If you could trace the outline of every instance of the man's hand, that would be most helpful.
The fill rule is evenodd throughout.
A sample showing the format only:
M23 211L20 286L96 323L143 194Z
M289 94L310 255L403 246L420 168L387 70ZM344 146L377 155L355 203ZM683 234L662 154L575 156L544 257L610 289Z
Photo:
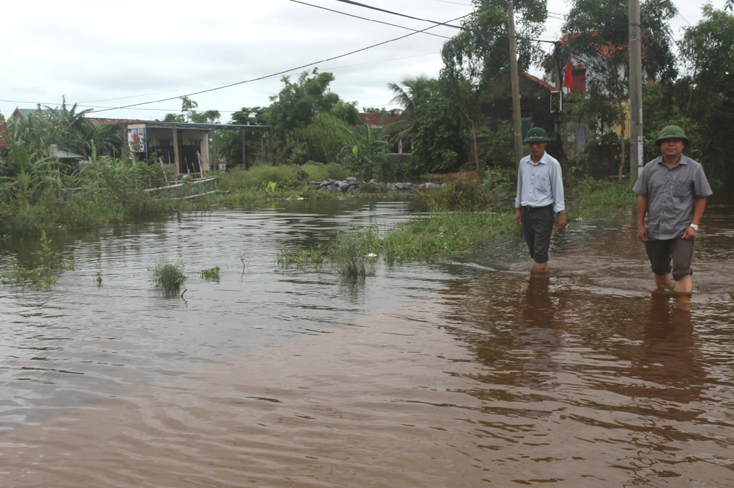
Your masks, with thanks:
M518 208L516 212L516 216L515 219L518 223L522 224L522 212L520 208Z
M638 225L638 238L640 242L644 243L648 241L647 228L643 225Z
M567 226L567 224L564 212L559 212L557 216L556 230L559 231L563 231Z
M695 239L697 235L697 231L692 227L688 226L684 232L683 236L681 237L684 239Z

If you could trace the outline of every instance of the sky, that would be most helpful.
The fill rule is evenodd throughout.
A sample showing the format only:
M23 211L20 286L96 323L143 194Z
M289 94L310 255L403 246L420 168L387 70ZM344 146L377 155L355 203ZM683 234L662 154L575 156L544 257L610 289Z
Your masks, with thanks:
M357 103L357 107L396 108L386 84L422 75L436 77L442 65L440 51L444 42L459 31L444 25L391 42L386 42L435 24L383 13L334 0L302 0L312 6L288 0L211 0L205 1L119 0L13 1L3 7L5 43L1 58L4 75L0 78L0 112L7 117L16 108L34 108L38 103L58 108L64 95L68 106L78 103L78 110L94 107L93 117L155 120L182 109L179 97L187 95L198 103L198 110L219 109L222 123L228 123L231 113L245 107L266 106L281 89L283 74L296 78L305 70L329 71L336 77L330 88L344 100ZM447 22L471 13L471 0L360 0L364 4L436 22ZM684 28L698 23L705 0L673 0L680 13L670 24L675 37L680 38ZM549 16L542 39L558 40L564 16L570 8L566 0L548 0ZM324 10L329 9L396 25L385 25ZM346 54L381 43L385 44L342 57ZM715 0L714 7L722 8L725 0ZM154 101L137 107L117 108Z

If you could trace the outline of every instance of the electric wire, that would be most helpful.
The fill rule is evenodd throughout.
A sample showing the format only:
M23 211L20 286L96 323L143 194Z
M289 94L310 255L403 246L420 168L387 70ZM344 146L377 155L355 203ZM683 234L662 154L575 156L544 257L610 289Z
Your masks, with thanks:
M457 20L456 19L446 22L440 22L416 17L364 4L350 0L335 0L335 1L373 10L414 20L431 23L437 26L445 26L464 31L467 31L485 35L491 35L497 37L505 37L510 38L509 34L499 32L495 32L479 29L474 29L464 26L458 26L447 23ZM515 35L515 40L520 40L543 43L553 44L557 41L553 41L538 39L534 39L526 37ZM484 9L478 10L469 15L475 14L492 7L497 7L497 5L493 5Z
M286 74L319 64L342 58L410 37L436 27L435 25L421 30L409 33L399 37L384 41L346 53L306 64L278 72L247 80L232 83L183 95L150 101L99 110L95 110L95 113L132 108L157 103L179 99L185 96L189 97L250 83ZM447 21L450 22L460 20L473 14L472 13Z
M291 0L292 2L315 8L351 17L367 21L395 27L406 30L417 32L418 30L403 26L386 22L359 16L336 10L321 6L311 4L298 0ZM430 33L426 32L425 34L449 40L451 38L449 37L438 34Z

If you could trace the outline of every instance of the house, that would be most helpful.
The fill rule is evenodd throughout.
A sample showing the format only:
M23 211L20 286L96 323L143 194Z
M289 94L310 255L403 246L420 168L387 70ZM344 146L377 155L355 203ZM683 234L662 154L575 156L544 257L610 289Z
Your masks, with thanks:
M158 161L170 166L176 174L196 173L206 171L210 171L215 168L224 169L220 166L216 151L216 131L227 130L232 130L241 132L243 150L247 133L267 131L270 126L173 122L145 121L137 121L127 124L126 138L133 158L137 160ZM243 164L247 169L246 156L246 150L243 151Z
M523 73L520 77L519 83L521 103L522 139L524 139L531 127L543 127L549 134L554 131L555 118L551 111L551 93L556 90L554 86L528 73ZM496 130L500 122L513 120L510 79L507 77L493 86L492 100L482 105L482 113L489 122L489 129Z

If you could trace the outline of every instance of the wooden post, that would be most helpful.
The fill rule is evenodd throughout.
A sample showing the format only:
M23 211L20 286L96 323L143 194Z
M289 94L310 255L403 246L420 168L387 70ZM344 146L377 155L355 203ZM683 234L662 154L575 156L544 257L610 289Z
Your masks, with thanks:
M515 35L514 10L512 0L508 4L509 39L510 45L510 62L511 74L512 96L512 102L514 137L514 146L516 165L516 169L518 166L523 154L522 141L522 133L521 106L519 88L519 76L517 60L517 45Z
M177 129L172 127L173 135L174 160L175 170L176 175L180 174L180 161L178 145L178 140Z
M247 146L245 143L247 142L245 138L245 129L242 129L242 165L246 170L247 168Z
M219 169L219 162L217 152L216 131L212 129L212 140L211 149L212 165L211 170L213 171Z

